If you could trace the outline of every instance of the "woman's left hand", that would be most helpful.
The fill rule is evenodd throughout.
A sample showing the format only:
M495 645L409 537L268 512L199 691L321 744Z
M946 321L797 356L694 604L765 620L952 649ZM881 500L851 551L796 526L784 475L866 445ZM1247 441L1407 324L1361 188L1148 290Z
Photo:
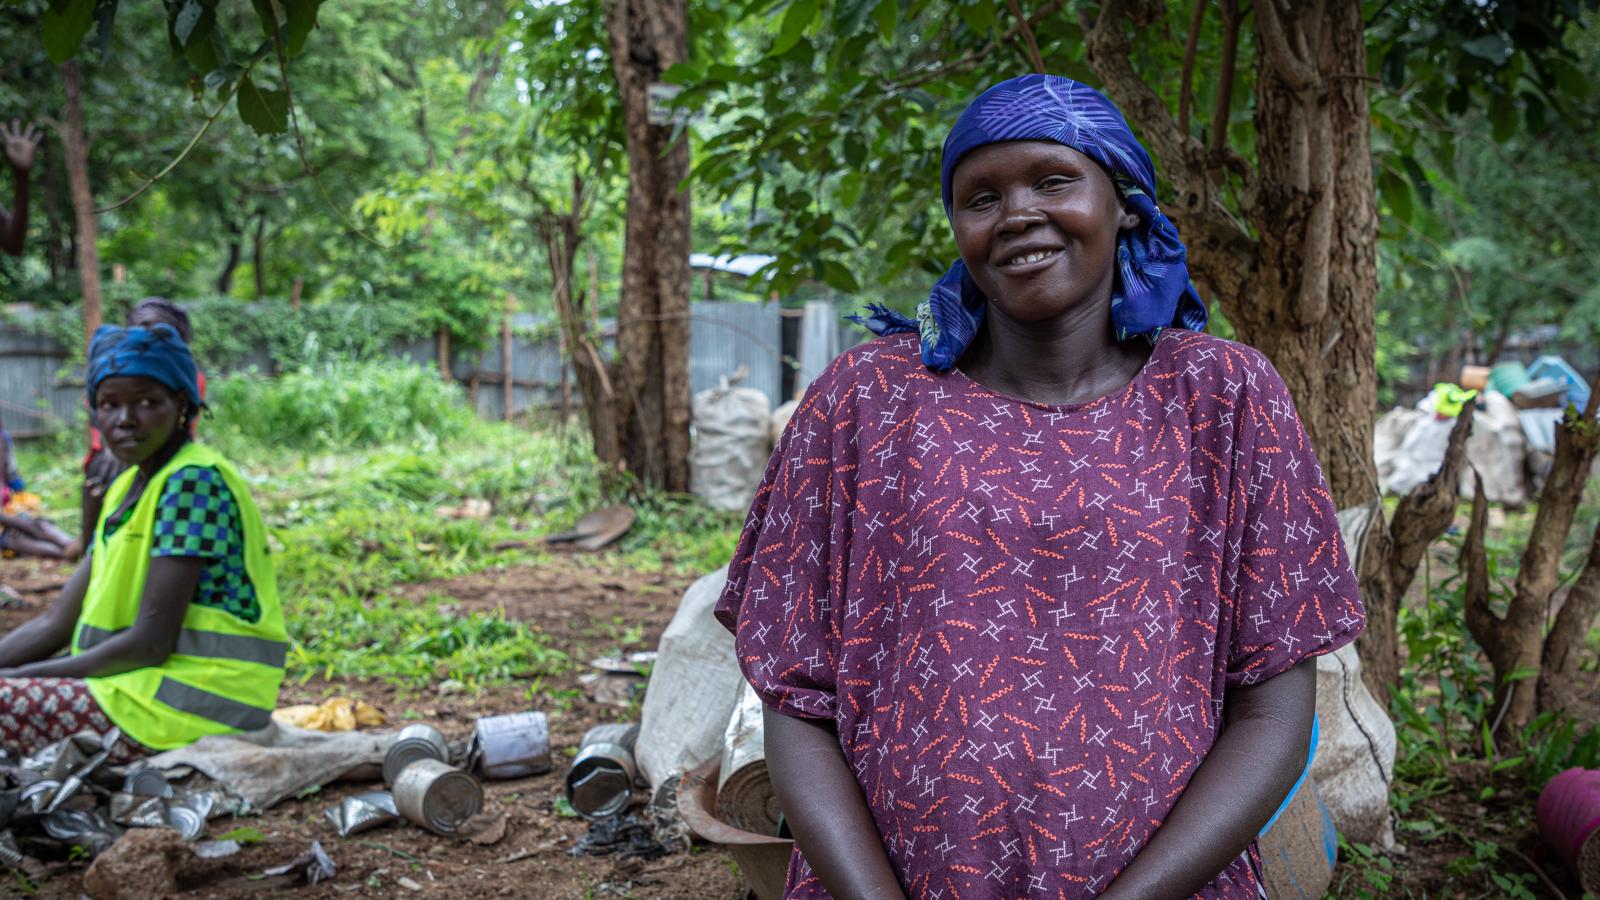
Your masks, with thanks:
M1306 765L1316 701L1316 659L1307 659L1285 672L1257 685L1230 689L1225 697L1223 730L1188 783L1178 801L1154 835L1102 896L1111 900L1177 900L1195 895L1244 852L1286 797Z

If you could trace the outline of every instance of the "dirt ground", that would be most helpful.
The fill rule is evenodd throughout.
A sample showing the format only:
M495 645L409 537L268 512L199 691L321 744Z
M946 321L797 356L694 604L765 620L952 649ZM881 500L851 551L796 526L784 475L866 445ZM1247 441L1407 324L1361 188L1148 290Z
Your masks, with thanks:
M337 784L307 798L285 802L258 818L212 820L207 835L214 836L243 825L259 829L267 839L225 860L179 873L180 897L231 898L290 892L305 898L408 896L574 898L630 897L669 900L739 900L745 895L731 859L714 848L700 847L647 862L568 855L567 849L585 833L585 821L556 814L566 763L585 731L595 724L626 720L629 710L590 701L577 681L583 666L571 674L543 680L537 697L528 698L529 684L515 684L479 693L408 692L380 682L344 680L286 684L281 703L313 702L332 696L354 696L380 707L396 727L414 722L434 724L450 739L466 738L478 716L540 708L549 714L556 767L551 774L485 784L488 801L503 805L509 818L506 838L489 847L439 837L402 823L341 840L323 813L345 796L373 789L374 784ZM554 644L582 662L617 650L653 649L689 579L639 575L607 565L602 557L557 557L550 562L486 572L452 581L407 586L402 593L420 600L436 593L466 611L499 608L550 633ZM56 567L7 559L0 574L25 602L0 602L0 632L9 631L51 600L66 572ZM290 861L317 840L339 867L335 879L314 886L290 885L285 878L260 878L262 869ZM83 865L56 863L36 896L78 898L82 892Z

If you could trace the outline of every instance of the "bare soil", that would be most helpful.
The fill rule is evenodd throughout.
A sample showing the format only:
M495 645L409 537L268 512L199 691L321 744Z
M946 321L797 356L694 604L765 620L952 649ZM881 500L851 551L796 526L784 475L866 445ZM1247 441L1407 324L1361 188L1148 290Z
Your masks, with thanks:
M344 797L374 788L373 784L335 784L307 798L287 801L257 818L212 820L207 833L211 838L240 826L258 828L267 839L211 865L186 866L176 874L180 897L235 898L287 892L305 898L408 896L570 898L630 897L669 900L741 900L745 892L732 860L713 847L699 846L648 862L607 857L571 857L567 851L587 830L587 822L555 812L566 764L586 729L598 723L626 721L638 711L594 702L584 695L577 677L587 668L579 664L567 675L473 693L413 691L377 681L344 679L285 685L281 703L314 702L333 696L354 696L380 707L395 727L415 721L434 724L450 739L466 738L478 716L540 708L549 714L556 767L551 774L484 784L490 805L499 802L508 814L507 836L490 847L439 837L403 823L341 840L323 814ZM405 586L400 593L420 600L436 594L464 611L498 609L543 629L577 663L621 650L654 649L689 579L642 575L610 565L604 556L561 556L448 581ZM22 595L27 605L0 608L0 631L8 631L50 602L67 570L31 561L8 560L0 564L0 579ZM287 877L262 878L261 870L291 861L317 840L339 867L335 879L312 886L292 883ZM83 864L48 863L38 897L78 898L83 892Z

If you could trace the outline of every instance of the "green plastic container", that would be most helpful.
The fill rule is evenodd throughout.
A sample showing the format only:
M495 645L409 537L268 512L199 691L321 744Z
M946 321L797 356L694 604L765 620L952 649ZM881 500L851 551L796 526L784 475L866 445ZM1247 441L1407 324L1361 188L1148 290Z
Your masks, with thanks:
M1518 389L1530 382L1530 377L1527 370L1522 363L1515 361L1496 364L1492 367L1487 382L1487 389L1509 397Z

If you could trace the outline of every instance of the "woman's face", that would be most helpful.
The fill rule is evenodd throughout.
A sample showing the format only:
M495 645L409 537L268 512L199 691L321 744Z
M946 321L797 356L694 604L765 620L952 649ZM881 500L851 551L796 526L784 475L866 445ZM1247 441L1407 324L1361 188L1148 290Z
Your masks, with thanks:
M185 407L180 397L155 380L131 376L112 376L102 381L95 393L95 423L111 453L124 463L136 465L148 459L165 446L178 428Z
M1138 216L1126 210L1109 176L1098 164L1078 151L1055 142L1023 141L985 145L962 158L952 178L952 222L958 249L975 283L1008 317L1024 323L1053 319L1088 302L1110 302L1118 231L1138 225Z

